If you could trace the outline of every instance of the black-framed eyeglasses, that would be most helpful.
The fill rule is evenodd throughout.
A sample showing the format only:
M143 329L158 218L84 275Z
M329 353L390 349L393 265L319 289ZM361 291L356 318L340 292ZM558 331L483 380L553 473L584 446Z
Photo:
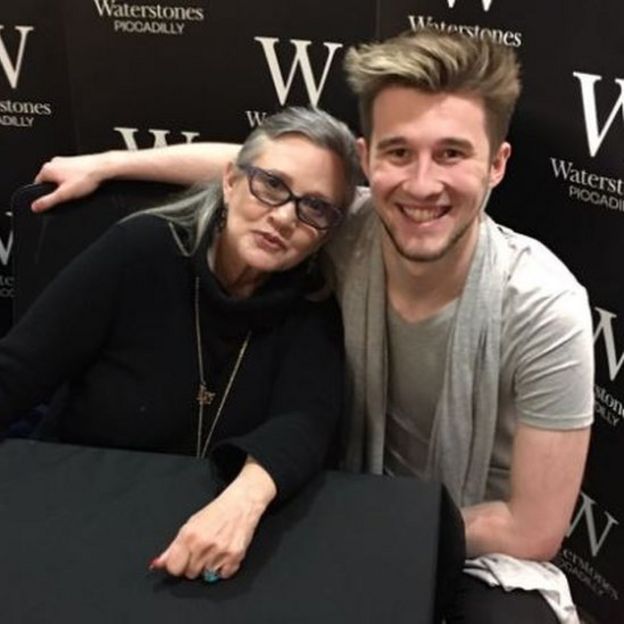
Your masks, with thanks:
M267 206L278 207L293 201L295 208L295 214L299 220L319 230L327 230L338 224L342 217L342 213L339 208L326 200L312 195L297 196L281 178L264 169L249 165L238 166L247 176L250 192L254 197Z

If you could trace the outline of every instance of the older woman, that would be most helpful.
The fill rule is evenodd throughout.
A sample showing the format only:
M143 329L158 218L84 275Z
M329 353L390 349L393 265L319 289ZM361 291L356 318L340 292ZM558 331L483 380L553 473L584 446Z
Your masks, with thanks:
M0 416L5 423L65 382L69 391L57 414L56 437L65 442L210 456L229 483L220 496L190 517L166 549L151 562L153 567L190 578L227 578L237 571L260 518L272 499L288 497L321 467L339 415L342 383L341 328L334 300L323 295L313 256L338 223L353 194L356 172L353 138L345 125L319 110L292 108L272 116L251 134L221 182L171 204L119 222L61 273L17 326L0 343Z

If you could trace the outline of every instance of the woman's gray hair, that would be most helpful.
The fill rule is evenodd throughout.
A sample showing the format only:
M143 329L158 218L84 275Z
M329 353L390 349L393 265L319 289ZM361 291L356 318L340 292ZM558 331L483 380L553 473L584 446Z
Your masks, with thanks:
M265 149L267 142L291 134L301 135L317 146L329 150L339 158L343 166L345 182L345 193L342 203L342 209L346 210L353 199L359 176L359 167L354 137L347 125L320 109L309 107L289 107L273 115L266 117L261 124L252 131L243 144L237 156L235 163L238 167L252 165ZM193 187L166 205L142 211L142 214L152 214L167 220L183 232L183 237L177 237L184 252L189 255L193 254L210 223L224 211L224 202L221 181L214 181L200 187Z
M264 150L267 140L274 140L289 134L297 134L305 137L314 145L329 150L338 156L343 166L346 186L343 207L349 206L353 198L359 175L359 167L354 137L346 124L327 113L317 108L295 107L289 107L267 118L248 136L241 149L236 160L238 166L251 166Z

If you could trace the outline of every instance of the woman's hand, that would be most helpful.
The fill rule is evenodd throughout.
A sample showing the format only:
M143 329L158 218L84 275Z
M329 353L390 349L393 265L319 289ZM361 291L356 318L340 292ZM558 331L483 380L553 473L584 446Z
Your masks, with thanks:
M221 578L227 579L237 572L245 556L260 518L277 493L275 485L268 473L252 458L249 457L238 476L216 499L190 517L164 552L151 563L151 568L162 569L172 575L194 579L201 575L205 569L218 572Z
M108 161L113 157L112 152L105 152L100 154L66 157L55 157L43 165L35 179L35 183L52 182L58 185L54 191L33 202L32 209L35 213L45 211L57 204L73 199L85 196L97 189L100 184L108 176L103 172L106 170Z

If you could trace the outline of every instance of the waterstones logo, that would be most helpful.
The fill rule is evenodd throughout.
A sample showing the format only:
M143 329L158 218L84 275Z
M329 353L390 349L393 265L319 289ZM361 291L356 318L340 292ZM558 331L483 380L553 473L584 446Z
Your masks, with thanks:
M23 66L29 35L35 30L34 26L17 26L13 28L18 37L16 47L8 43L15 41L15 36L9 36L10 31L4 32L4 25L0 25L0 64L10 86L13 90L17 90L23 70ZM32 128L37 118L52 115L53 111L51 103L26 101L19 101L12 99L0 100L0 126L19 128ZM4 247L0 247L0 262L1 260Z
M603 339L605 352L608 368L610 382L615 381L624 363L624 354L618 354L616 347L613 321L617 319L617 315L609 311L595 307L599 319L594 334L594 345L598 342L601 336Z
M593 337L597 355L603 357L606 362L609 381L615 383L624 363L624 353L618 352L614 328L614 323L617 319L617 315L607 310L595 307L598 317ZM624 406L621 400L610 393L608 389L595 383L595 414L608 425L615 428L624 420Z
M498 28L483 27L479 25L463 25L441 21L436 21L432 16L416 15L409 14L408 19L410 28L415 31L425 28L432 28L446 32L457 32L472 38L482 40L490 39L499 44L505 45L509 47L520 47L522 44L522 33ZM488 10L491 3L483 0L484 10ZM455 0L448 0L450 8L454 6Z
M570 537L578 527L584 526L591 555L594 559L598 556L613 528L620 524L618 520L612 515L608 511L599 509L595 501L581 490L579 501L579 505L568 529L566 537Z
M146 142L142 143L141 147L165 147L172 143L191 143L199 136L199 132L189 131L180 131L183 140L175 140L170 142L168 138L172 131L165 129L148 129L148 133L151 138ZM139 149L137 138L138 128L122 127L115 127L114 130L120 134L127 150L135 150ZM143 132L140 137L144 136Z
M624 181L620 178L607 176L578 167L570 160L551 157L550 161L554 177L566 184L569 198L574 200L617 211L624 212Z
M6 99L8 100L0 100L0 126L5 126L19 128L32 128L38 117L46 117L52 115L53 111L51 104L42 102L18 101Z
M290 43L294 48L294 54L286 80L279 62L276 51L276 45L280 40L272 37L253 37L261 44L269 69L270 73L280 105L284 106L289 95L297 70L301 72L309 101L313 106L317 106L323 91L336 51L344 46L340 43L328 42L322 43L326 50L325 60L318 79L315 76L311 63L308 49L313 41L292 39Z
M595 400L595 415L600 418L602 422L613 428L618 427L624 417L624 406L621 401L608 392L607 389L597 384L594 386Z
M482 5L485 12L489 11L490 8L493 3L493 0L482 0ZM457 1L458 0L447 0L447 5L448 3L449 8L454 8Z
M9 299L13 298L14 294L14 280L12 276L4 275L0 275L0 299ZM8 258L6 264L8 264ZM9 254L7 258L11 255Z
M157 4L136 4L129 2L118 2L118 0L93 0L95 7L100 18L107 18L112 20L114 32L137 34L176 35L183 35L188 22L203 22L205 18L204 7L186 7Z
M14 29L19 35L19 42L16 50L12 57L9 52L3 31L5 26L0 23L0 63L9 84L13 90L17 89L20 77L29 34L34 30L34 26L15 26Z
M0 266L6 267L9 266L13 244L13 232L9 231L6 241L0 235ZM12 296L12 280L10 284L11 289L11 293L6 296ZM7 287L7 284L4 284L4 287Z
M553 562L569 577L573 577L583 584L598 597L603 598L609 598L616 601L619 601L619 593L612 583L602 574L596 569L592 563L572 550L573 549L564 546ZM616 581L616 585L621 584Z
M280 106L285 106L288 99L296 76L301 75L309 103L317 107L321 98L337 51L343 47L343 43L329 42L322 42L325 49L324 62L314 70L310 57L310 47L313 41L307 40L290 39L289 43L294 48L291 62L286 75L279 60L276 47L280 42L279 38L258 36L253 38L261 45ZM245 111L250 128L260 124L266 116L266 112L253 110Z
M619 95L612 107L605 121L601 128L598 119L595 85L602 80L602 76L598 75L580 72L573 72L573 76L578 80L580 84L585 126L589 153L591 157L595 157L603 142L606 136L609 132L615 121L616 117L621 117L624 122L624 79L616 78L613 80L619 89Z

